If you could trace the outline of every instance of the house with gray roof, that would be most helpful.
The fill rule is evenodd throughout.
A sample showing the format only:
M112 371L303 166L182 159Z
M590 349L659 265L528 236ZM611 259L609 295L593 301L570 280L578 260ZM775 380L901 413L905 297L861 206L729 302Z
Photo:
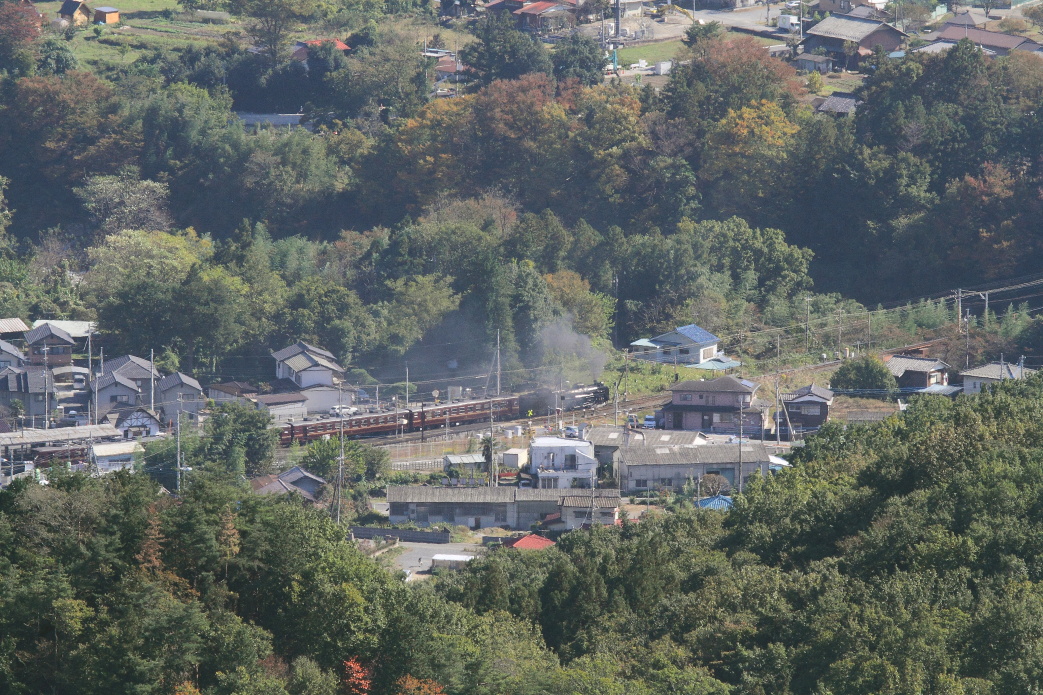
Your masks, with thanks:
M49 366L68 366L72 364L72 355L75 345L75 341L67 332L51 323L45 323L25 333L24 337L32 365Z
M1039 44L1024 37L1006 33L990 31L967 26L947 24L936 36L936 41L950 42L954 44L962 39L966 38L982 49L988 49L998 56L1005 56L1015 51L1037 52L1042 48Z
M834 393L830 390L814 384L799 388L794 393L782 395L783 405L785 409L786 419L778 423L779 426L802 431L816 430L828 421L829 409L834 399Z
M10 409L14 401L19 401L22 406L26 424L32 427L34 422L42 427L44 420L57 405L57 394L53 376L48 369L38 366L26 365L19 367L8 367L0 370L0 406Z
M95 395L99 411L111 404L122 404L135 406L142 405L141 398L142 392L136 382L120 374L109 372L93 380L90 385L90 389Z
M205 407L206 402L202 387L196 379L180 372L176 372L160 379L156 388L156 407L162 411L164 420L168 422L175 421L179 412L194 416Z
M746 443L742 444L711 444L695 447L659 447L629 446L620 449L618 478L621 490L625 492L635 492L651 490L678 490L690 480L696 482L706 475L719 475L726 479L730 486L736 486L740 478L745 482L755 473L768 475L773 461L766 448L759 444Z
M717 336L694 324L689 324L652 338L636 340L630 344L631 355L636 359L662 363L686 365L697 365L708 361L717 356L719 340Z
M963 394L978 394L990 385L1007 380L1018 380L1027 378L1036 373L1036 370L1027 368L1020 364L1000 361L1002 362L993 362L971 369L960 372L963 382Z
M908 390L923 389L937 384L948 385L948 370L952 368L942 360L933 358L905 355L893 355L885 363L891 373L895 378L900 389Z
M19 367L24 365L27 361L25 355L20 350L10 343L6 341L0 340L0 369L8 367Z
M759 384L727 375L711 380L689 380L676 383L671 386L672 400L662 408L664 430L685 430L712 433L735 434L740 432L740 417L744 434L757 437L763 428L766 409L771 405L754 398Z
M98 411L98 424L108 424L114 426L126 441L158 436L162 430L162 424L158 414L143 406L119 402L113 403L100 403Z
M263 495L275 494L280 495L296 493L300 495L309 502L314 504L320 500L322 488L327 484L326 480L309 472L298 466L294 467L281 473L261 476L250 481L252 491L256 494Z
M334 355L327 350L299 341L293 345L271 354L276 363L276 379L286 379L292 381L299 389L319 384L331 386L344 377L344 369L336 361Z
M149 381L158 383L162 375L150 360L133 355L124 355L113 359L107 359L103 365L103 373L119 373L124 377L134 381L138 387L147 396L152 386Z
M858 106L864 103L851 94L834 92L815 108L818 113L824 113L836 116L850 116L854 114Z
M889 24L873 19L854 17L846 15L834 15L824 19L806 31L806 37L801 44L805 53L814 53L821 49L828 55L832 56L842 65L853 68L863 58L873 54L874 49L878 46L888 53L897 49L907 40L907 34ZM855 53L849 57L847 49L853 43L855 47Z
M617 524L619 520L619 513L620 501L619 497L600 497L587 494L578 494L563 496L558 504L562 521L566 530L585 528L595 525L610 526Z
M622 426L606 426L590 427L583 436L594 445L594 458L615 476L618 466L618 451L623 447L636 446L681 447L704 446L709 442L708 438L703 432L654 429L638 429Z

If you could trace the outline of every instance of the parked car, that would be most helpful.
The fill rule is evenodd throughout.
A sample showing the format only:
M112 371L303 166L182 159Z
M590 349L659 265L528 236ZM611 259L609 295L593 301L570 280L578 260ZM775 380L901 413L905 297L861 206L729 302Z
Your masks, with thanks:
M564 429L564 436L567 438L579 438L579 428L576 426L566 426Z
M656 429L656 420L654 415L646 415L644 418L642 427L645 429Z

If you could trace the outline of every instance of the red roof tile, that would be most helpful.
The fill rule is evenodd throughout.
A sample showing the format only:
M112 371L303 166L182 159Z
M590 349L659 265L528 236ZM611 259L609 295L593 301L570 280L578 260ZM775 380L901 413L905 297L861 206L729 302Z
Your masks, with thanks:
M560 6L562 4L556 1L542 0L541 1L532 3L514 12L513 14L539 14L547 10Z
M520 538L511 540L504 542L504 546L515 549L524 550L541 550L555 545L555 542L541 536L534 534L529 534Z
M318 46L324 43L332 42L338 50L349 50L350 48L348 45L337 39L330 39L319 39L307 40L302 42L309 46Z

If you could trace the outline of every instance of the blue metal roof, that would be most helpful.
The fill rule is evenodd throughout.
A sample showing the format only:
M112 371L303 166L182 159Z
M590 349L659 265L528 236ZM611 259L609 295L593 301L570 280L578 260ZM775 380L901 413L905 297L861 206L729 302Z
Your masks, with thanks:
M688 338L697 343L714 343L719 342L719 338L700 327L695 324L691 324L677 328L676 332Z
M699 508L727 511L731 509L734 503L731 498L723 495L717 495L715 496L699 500L696 504Z

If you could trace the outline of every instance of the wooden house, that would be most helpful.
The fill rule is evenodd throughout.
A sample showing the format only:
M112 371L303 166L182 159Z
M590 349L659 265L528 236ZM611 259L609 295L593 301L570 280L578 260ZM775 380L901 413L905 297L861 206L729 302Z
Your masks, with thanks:
M730 376L725 376L711 380L690 380L673 384L670 388L673 394L671 402L663 407L664 430L684 430L731 434L739 433L739 420L741 416L745 435L758 436L763 426L765 404L753 398L759 385Z
M95 9L93 21L94 24L118 24L121 20L118 9L111 7L99 7Z
M65 0L58 12L59 19L67 20L72 26L85 26L91 21L92 15L90 8L86 3L78 0Z
M72 355L75 341L67 332L51 323L45 323L25 333L24 339L30 355L30 364L34 365L57 366L68 366L72 364Z

